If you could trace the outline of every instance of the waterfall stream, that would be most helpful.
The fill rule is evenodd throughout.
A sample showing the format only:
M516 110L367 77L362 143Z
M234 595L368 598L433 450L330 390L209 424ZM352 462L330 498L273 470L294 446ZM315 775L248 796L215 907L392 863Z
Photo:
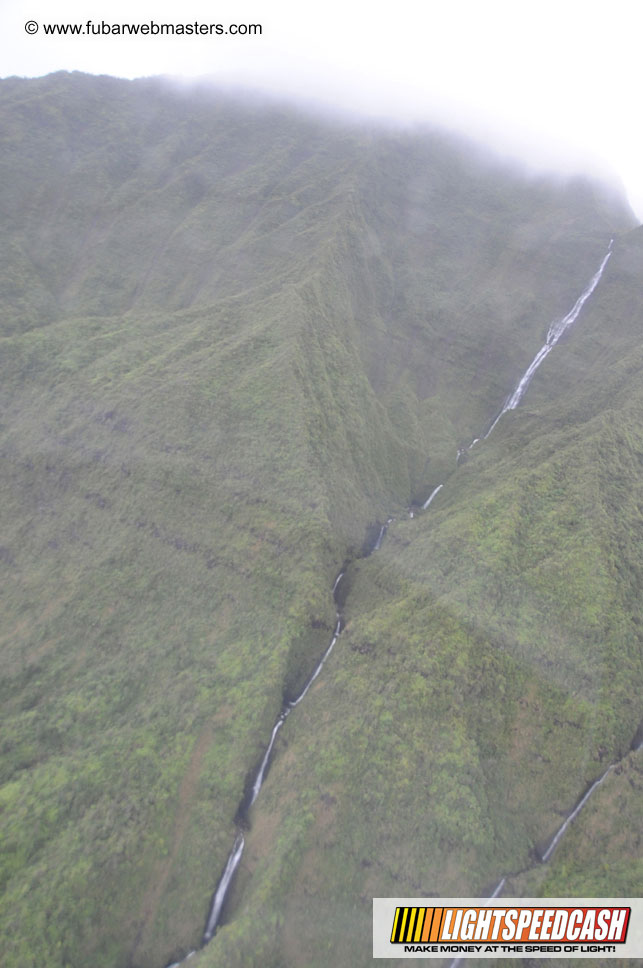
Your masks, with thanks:
M430 505L436 496L443 487L443 484L438 484L434 489L429 496L422 506L423 510L427 510ZM457 452L460 454L460 451Z
M564 334L573 324L600 281L612 252L613 238L598 269L567 315L551 323L547 333L546 341L529 365L482 438L476 438L465 448L458 449L456 465L467 451L489 437L505 413L516 408L524 397L536 371ZM249 796L244 797L236 816L243 816L256 800L266 778L274 745L279 732L292 710L300 704L321 672L343 629L343 621L339 606L338 589L346 571L341 570L334 581L331 591L336 610L336 624L329 644L297 699L284 704L273 726L269 741L254 778ZM243 834L238 831L213 897L202 941L202 947L213 938L219 924L227 896L242 856L245 844ZM569 826L580 812L592 794L617 764L612 764L588 789L554 835L541 859L541 863L547 862ZM390 518L381 528L368 555L379 550L388 528L394 519ZM439 483L422 505L422 510L427 510L444 486ZM498 897L504 888L506 878L503 877L488 900ZM178 968L196 952L191 951L182 962L174 962L167 968ZM456 959L450 966L454 968L460 964L461 959ZM414 517L414 512L410 509L410 517Z
M564 333L571 327L578 317L584 305L591 296L599 283L611 254L614 240L611 239L606 253L597 271L586 288L567 315L562 318L551 323L547 335L545 344L541 347L512 392L484 435L484 439L487 439L503 415L510 410L516 409L524 397L536 371L544 360L554 348ZM474 446L480 438L476 438L469 447Z
M599 267L587 287L566 316L550 324L545 343L539 350L483 436L475 438L469 446L458 450L456 464L460 462L461 457L482 440L487 440L505 413L518 407L525 395L536 371L558 342L564 333L571 327L578 317L584 305L591 296L599 283L612 252L614 239L611 239L606 253ZM539 863L546 864L550 859L569 826L581 812L591 796L618 764L613 762L589 787L555 833L541 857ZM507 879L503 876L492 894L485 900L490 901L501 895ZM458 957L450 963L449 968L458 968L466 960ZM425 508L431 502L438 489L436 487L426 503ZM632 748L641 749L643 742L636 746L632 743ZM518 873L525 873L530 868Z
M254 777L249 796L244 797L237 812L237 817L244 817L257 798L267 774L273 749L278 733L289 715L302 701L321 672L343 629L343 621L339 604L338 590L341 582L345 575L345 571L341 570L333 582L331 591L336 610L336 624L329 644L304 686L300 694L293 700L285 702L273 726L268 744ZM245 844L243 835L240 830L236 836L225 866L213 896L202 940L202 946L208 944L215 934L220 921L226 899L242 857ZM375 542L368 555L378 550L388 527L393 519L389 518L385 525L381 526ZM167 968L176 968L184 962L174 962ZM192 957L193 952L186 957Z
M243 835L239 834L236 839L214 896L203 939L204 944L210 941L213 936L217 926L229 886L240 861L245 844Z

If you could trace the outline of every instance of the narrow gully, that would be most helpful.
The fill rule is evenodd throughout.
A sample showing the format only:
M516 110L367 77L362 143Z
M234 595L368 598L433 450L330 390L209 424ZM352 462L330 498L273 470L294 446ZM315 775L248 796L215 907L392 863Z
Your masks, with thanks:
M545 343L535 356L483 436L474 438L467 447L457 449L456 468L466 452L489 437L505 413L518 407L525 395L538 368L578 317L583 307L598 286L611 255L614 241L611 238L607 252L588 285L565 316L551 323L548 330ZM302 701L321 672L343 630L343 621L338 598L338 588L345 574L346 564L336 577L331 589L336 611L336 624L330 643L300 694L295 700L285 702L274 724L268 744L248 794L242 799L235 817L238 827L247 825L247 811L255 803L268 772L273 749L278 733L289 715ZM238 829L233 845L213 896L200 947L207 945L215 935L220 922L226 899L242 856L245 844L242 830ZM581 811L595 790L615 767L616 763L610 766L588 789L554 835L538 863L547 863L568 827ZM364 558L379 550L393 517L381 526L373 545ZM434 487L421 507L425 512L445 485L441 483ZM499 896L504 888L507 877L516 875L507 875L500 880L489 900ZM196 953L195 948L180 962L173 962L166 968L178 968ZM455 959L449 968L457 968L463 959ZM418 509L410 508L409 515L412 519Z
M256 800L266 777L274 744L279 731L290 714L302 701L321 672L341 633L344 625L339 602L339 586L346 573L346 564L335 579L331 590L336 611L336 623L330 643L301 692L296 699L285 702L273 727L268 745L263 756L250 789L250 795L243 798L237 811L236 819L237 825L247 825L247 812ZM245 844L243 834L240 830L236 836L222 875L215 891L202 940L202 947L209 943L215 934L220 921L226 898L242 856ZM389 518L385 525L381 526L374 544L364 557L368 557L380 548L384 536L393 519ZM176 968L182 963L174 963L168 968Z

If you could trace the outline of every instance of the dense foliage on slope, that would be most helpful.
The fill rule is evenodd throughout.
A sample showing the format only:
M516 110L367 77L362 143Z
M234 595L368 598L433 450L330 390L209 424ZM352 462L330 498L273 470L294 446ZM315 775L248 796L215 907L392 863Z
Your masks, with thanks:
M543 339L549 319L567 310L593 273L611 234L630 229L627 211L599 186L527 178L434 131L411 135L335 126L275 106L245 103L204 91L178 92L159 83L64 75L0 83L0 199L6 243L0 266L3 568L0 918L7 966L155 966L198 943L212 889L232 842L236 808L285 694L292 694L326 645L335 614L329 588L341 562L358 556L368 529L394 512L399 518L380 554L352 565L341 649L284 731L266 787L252 812L247 854L232 899L236 915L198 959L202 965L361 964L369 960L368 920L372 895L483 890L498 873L521 868L600 764L625 751L634 729L641 676L638 628L640 405L637 359L641 303L639 235L619 236L610 274L583 322L583 341L570 337L533 387L524 410L505 417L492 438L455 473L455 448L479 434ZM404 521L404 507L449 477L448 487L426 516Z
M602 289L581 323L535 382L522 409L505 416L491 438L473 449L425 514L393 523L381 551L351 568L346 627L339 651L284 738L282 757L275 760L249 840L235 917L203 957L204 966L252 962L255 939L249 924L260 922L266 947L257 961L278 965L283 949L292 965L368 964L372 896L487 896L502 877L508 875L507 894L637 896L641 886L640 772L643 752L629 752L641 720L642 651L641 646L643 399L640 335L643 269L643 231L637 230L618 243ZM617 759L623 762L605 781L547 867L538 859L567 813L592 781Z

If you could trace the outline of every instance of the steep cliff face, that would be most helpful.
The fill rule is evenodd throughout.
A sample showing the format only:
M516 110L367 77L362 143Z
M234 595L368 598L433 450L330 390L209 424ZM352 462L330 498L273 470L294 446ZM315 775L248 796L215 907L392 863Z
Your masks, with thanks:
M391 523L380 551L348 569L347 623L339 650L287 735L256 809L230 922L203 956L203 964L220 965L255 957L250 922L258 918L264 929L261 961L287 951L287 964L368 963L372 896L486 895L506 876L506 894L629 895L641 881L640 839L641 703L641 472L643 457L640 407L641 229L619 238L600 286L577 326L539 372L521 408L504 416L491 437L470 450L426 512ZM590 785L615 763L546 865L541 861L558 828Z
M206 965L367 963L370 896L481 890L498 871L519 870L602 762L624 751L636 728L640 667L638 568L640 237L622 203L591 183L530 180L440 133L400 134L333 126L275 106L243 103L208 92L180 94L159 83L64 75L0 83L2 142L0 193L6 244L0 266L2 426L5 612L2 684L3 926L7 965L157 965L198 943L212 889L233 841L236 809L284 697L300 687L327 643L335 619L331 583L341 562L358 557L368 530L395 515L381 553L351 566L346 582L346 630L322 677L282 731L266 786L251 812L247 852L228 909L235 915L199 958ZM579 327L540 372L521 411L506 416L492 438L456 469L455 451L483 430L540 344L550 321L573 305L615 234L614 258ZM425 516L405 519L405 508L448 479L449 485Z

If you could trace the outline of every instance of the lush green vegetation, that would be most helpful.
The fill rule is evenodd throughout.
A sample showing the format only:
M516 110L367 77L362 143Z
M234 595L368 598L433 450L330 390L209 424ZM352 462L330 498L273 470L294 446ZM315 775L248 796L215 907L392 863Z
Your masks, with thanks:
M335 615L329 588L341 562L350 559L345 632L319 681L280 734L273 766L257 803L225 926L194 965L360 965L370 961L370 907L373 895L472 894L527 866L587 783L627 749L640 720L643 436L640 334L642 243L622 203L595 185L529 179L436 132L399 134L335 126L271 105L242 103L204 91L179 93L160 84L61 74L40 80L0 82L0 196L6 245L0 261L3 543L0 551L3 597L0 769L0 935L8 968L156 968L198 944L212 890L233 841L236 807L284 697L299 688L327 643ZM583 849L580 822L536 889L630 894L639 872L609 817L638 817L632 789L618 775L605 784L583 823L604 831L602 870ZM543 339L549 320L567 310L593 273L612 233L619 235L609 271L575 334L548 359L524 402L456 471L455 449L479 434ZM397 518L379 555L359 560L365 532L393 512ZM448 481L429 513L409 521L403 509Z

